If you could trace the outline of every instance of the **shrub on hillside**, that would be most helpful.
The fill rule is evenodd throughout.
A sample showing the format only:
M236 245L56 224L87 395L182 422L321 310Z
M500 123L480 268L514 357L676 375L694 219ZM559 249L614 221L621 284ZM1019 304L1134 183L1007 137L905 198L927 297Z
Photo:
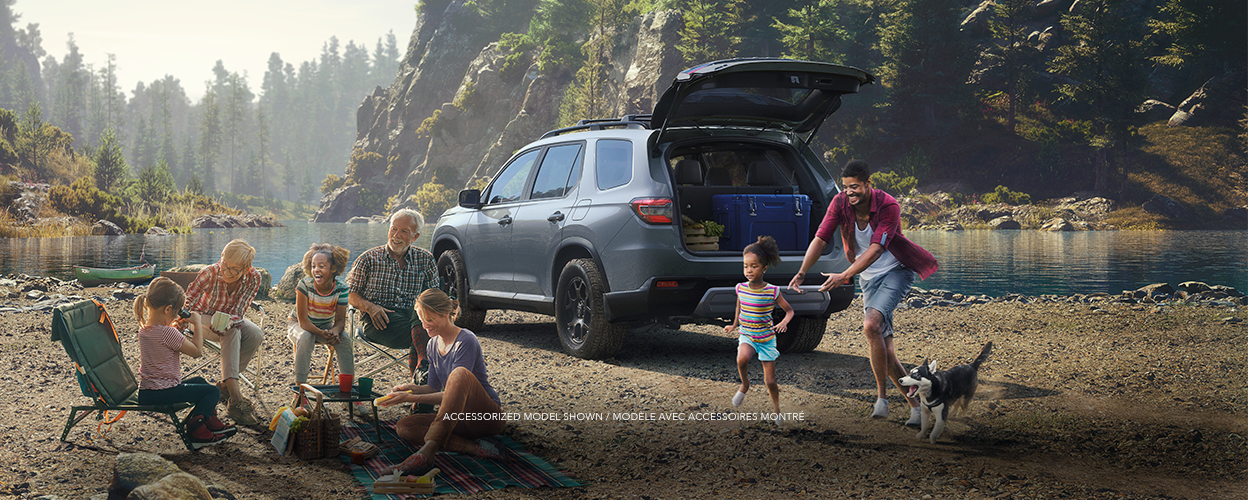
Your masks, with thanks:
M908 194L911 190L917 186L917 180L912 176L902 177L898 174L894 172L878 172L871 175L871 183L877 188L896 196Z
M1031 198L1030 194L1019 192L1012 192L1006 186L998 185L993 192L984 194L981 198L982 202L986 204L1003 203L1014 205L1023 205L1030 204Z
M345 185L346 180L345 178L341 178L334 174L328 174L322 183L321 192L324 194L328 194Z
M425 217L435 217L439 216L446 210L456 204L458 197L456 192L437 182L435 177L433 182L428 183L422 186L409 200L414 202Z

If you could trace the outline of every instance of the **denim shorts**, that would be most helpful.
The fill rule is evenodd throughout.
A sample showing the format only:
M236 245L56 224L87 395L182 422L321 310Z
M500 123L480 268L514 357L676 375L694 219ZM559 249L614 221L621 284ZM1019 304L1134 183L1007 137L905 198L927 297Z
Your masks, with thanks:
M746 335L739 335L739 345L743 344L751 346L757 354L760 361L773 361L777 359L779 355L775 336L765 342L756 342L750 337Z
M903 266L899 266L870 280L860 281L864 306L864 316L868 309L874 309L883 315L884 321L880 329L881 337L887 337L893 334L893 311L909 292L916 278L915 272Z

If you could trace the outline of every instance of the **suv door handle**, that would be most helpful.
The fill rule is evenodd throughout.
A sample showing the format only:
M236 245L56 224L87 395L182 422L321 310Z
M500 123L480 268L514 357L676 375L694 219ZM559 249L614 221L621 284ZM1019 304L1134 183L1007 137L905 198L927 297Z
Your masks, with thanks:
M498 220L498 224L501 226L505 226L512 223L512 219L510 215L506 215Z
M546 219L551 222L556 222L564 220L565 216L561 212L557 211Z

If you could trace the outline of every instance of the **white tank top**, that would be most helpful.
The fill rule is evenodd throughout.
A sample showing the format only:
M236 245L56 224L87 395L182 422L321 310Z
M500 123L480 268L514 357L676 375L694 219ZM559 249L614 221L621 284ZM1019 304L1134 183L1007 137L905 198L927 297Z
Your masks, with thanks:
M868 280L872 279L876 276L881 275L901 265L900 263L892 253L885 249L878 259L870 266L859 274L861 280ZM855 233L856 253L856 257L860 258L865 251L870 247L873 234L873 229L869 223L865 229L858 229L856 223L854 223Z

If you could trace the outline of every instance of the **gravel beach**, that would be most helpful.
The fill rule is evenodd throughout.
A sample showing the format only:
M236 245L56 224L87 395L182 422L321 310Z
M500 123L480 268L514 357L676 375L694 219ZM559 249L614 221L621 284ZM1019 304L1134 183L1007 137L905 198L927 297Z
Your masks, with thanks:
M899 393L891 390L892 412L887 420L868 419L874 388L861 329L861 303L833 316L822 343L814 352L781 356L777 363L782 409L790 418L782 428L760 417L771 411L759 365L751 366L753 386L743 406L734 409L730 400L737 387L735 338L713 324L635 334L616 358L589 362L562 353L551 316L492 310L479 335L504 411L520 415L506 433L586 485L579 488L491 491L474 498L1198 498L1246 498L1248 334L1246 307L1228 302L1128 303L1117 297L991 299L959 303L917 293L918 302L897 311L897 351L907 367L933 357L945 367L967 362L990 340L996 347L980 373L981 387L966 416L955 417L937 445L916 438L917 430L901 425L909 414ZM105 498L118 452L153 451L238 499L360 498L345 464L333 458L306 462L274 453L267 429L243 429L227 443L188 453L163 417L130 413L101 436L92 417L75 427L65 444L58 439L71 405L87 403L73 379L72 365L60 344L50 342L50 304L70 296L102 299L116 323L132 368L138 369L137 325L130 306L134 289L88 288L49 281L30 299L22 276L9 276L10 287L0 287L0 364L8 395L1 403L0 498ZM260 368L265 380L253 398L263 422L289 400L293 353L283 328L292 303L261 300L268 313ZM398 384L400 373L394 369L377 383ZM399 418L402 408L384 409L382 418ZM318 349L314 367L323 362L324 349Z

